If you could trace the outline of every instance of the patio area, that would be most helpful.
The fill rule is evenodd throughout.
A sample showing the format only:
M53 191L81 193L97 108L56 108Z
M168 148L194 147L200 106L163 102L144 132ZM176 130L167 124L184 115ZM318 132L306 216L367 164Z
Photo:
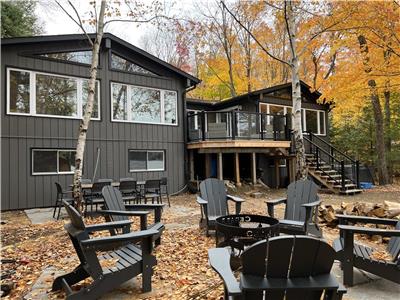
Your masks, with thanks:
M140 276L103 297L103 299L220 299L223 295L222 281L211 268L208 263L207 250L215 246L215 237L207 237L198 227L200 211L193 194L184 194L179 196L171 197L171 207L166 207L162 217L166 228L163 234L161 245L154 249L158 262L152 281L154 289L149 293L140 293ZM63 226L69 220L63 219L57 222L51 219L51 210L47 209L6 212L2 215L2 259L16 260L14 263L3 264L3 270L14 271L9 280L15 283L10 294L4 299L55 299L64 298L64 293L51 293L52 280L58 275L69 271L77 264L77 257ZM396 299L400 291L400 287L391 282L363 272L356 271L355 286L348 289L344 299ZM400 198L400 186L393 185L385 188L378 188L350 198L344 196L320 194L324 204L338 204L342 202L359 201L369 202L396 201ZM244 186L237 194L246 199L241 212L265 214L266 210L264 200L279 198L285 195L285 190L267 190L259 188L264 197L258 198L250 197L250 186ZM324 237L330 242L338 236L338 229L323 227ZM334 263L334 271L338 278L342 275L338 263ZM103 222L103 218L86 219L87 223ZM283 206L278 212L283 214ZM229 211L235 211L233 205Z

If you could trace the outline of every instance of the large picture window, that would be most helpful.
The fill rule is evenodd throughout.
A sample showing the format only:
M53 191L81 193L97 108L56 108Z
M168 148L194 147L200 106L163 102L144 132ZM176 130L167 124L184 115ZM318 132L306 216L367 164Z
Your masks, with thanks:
M8 74L7 89L7 114L14 114L51 117L68 118L82 118L87 100L88 96L88 79L74 77L70 77L38 72L8 68L7 70ZM92 119L99 119L99 82L96 81L94 109L93 108Z
M165 171L165 158L164 151L160 150L129 150L128 156L129 164L129 172L148 171Z
M32 174L35 175L65 174L73 174L75 167L75 150L59 149L32 149Z
M157 76L157 75L150 71L140 66L113 53L111 55L111 68L113 69L134 73L141 73L143 74Z
M72 52L62 52L52 53L38 54L38 56L63 61L75 62L78 63L91 65L92 55L92 51L74 51Z
M172 91L128 85L116 83L111 83L112 95L112 120L117 121L143 123L173 125L177 125L177 93Z

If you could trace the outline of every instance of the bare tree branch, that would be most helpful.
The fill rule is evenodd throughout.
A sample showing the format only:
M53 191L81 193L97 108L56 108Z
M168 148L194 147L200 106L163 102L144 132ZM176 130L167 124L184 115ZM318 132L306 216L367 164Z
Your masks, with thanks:
M275 56L266 49L261 43L247 27L229 10L223 1L221 1L221 3L224 9L228 10L227 11L242 28L249 34L252 38L261 48L267 55L276 60L282 63L290 66L290 64L288 62L281 59Z

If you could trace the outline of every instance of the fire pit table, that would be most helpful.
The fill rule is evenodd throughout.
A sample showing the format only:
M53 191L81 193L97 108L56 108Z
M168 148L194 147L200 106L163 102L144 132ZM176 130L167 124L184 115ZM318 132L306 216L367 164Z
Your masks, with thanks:
M240 214L238 215L230 215L222 216L216 219L216 247L222 247L231 246L232 250L236 249L241 253L246 247L258 241L279 235L279 222L277 219L262 215L246 214Z

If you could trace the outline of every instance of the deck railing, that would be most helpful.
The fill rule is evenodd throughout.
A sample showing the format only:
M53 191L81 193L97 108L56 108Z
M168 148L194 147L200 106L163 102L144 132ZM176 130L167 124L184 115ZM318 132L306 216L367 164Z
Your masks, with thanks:
M239 111L221 112L213 112L203 111L196 113L188 113L188 141L191 142L197 141L216 140L254 139L259 140L290 140L290 133L291 123L290 115L281 115L250 112Z

